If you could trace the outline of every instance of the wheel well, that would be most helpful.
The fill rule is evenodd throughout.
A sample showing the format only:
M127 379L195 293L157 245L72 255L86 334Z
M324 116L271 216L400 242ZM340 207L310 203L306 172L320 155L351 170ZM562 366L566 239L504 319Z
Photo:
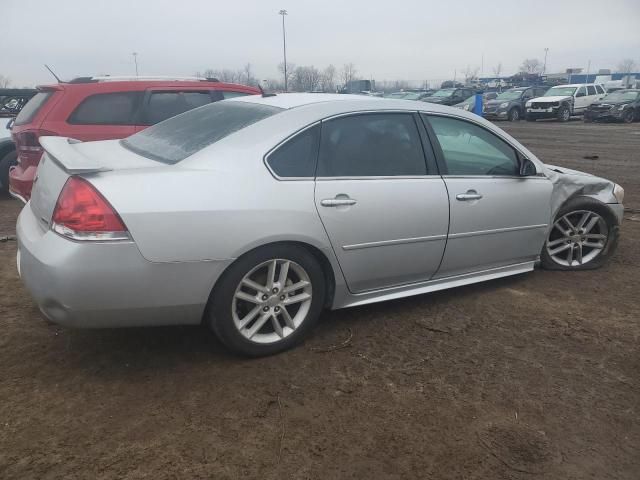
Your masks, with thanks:
M282 241L269 243L256 247L244 253L228 266L218 278L212 288L203 317L203 321L206 321L211 302L211 298L213 298L215 291L221 280L230 267L240 258L250 253L263 248L278 245L294 245L303 248L316 258L323 271L325 281L326 291L325 308L332 305L335 292L335 284L336 286L335 274L329 260L323 252L318 248L305 242L293 241Z

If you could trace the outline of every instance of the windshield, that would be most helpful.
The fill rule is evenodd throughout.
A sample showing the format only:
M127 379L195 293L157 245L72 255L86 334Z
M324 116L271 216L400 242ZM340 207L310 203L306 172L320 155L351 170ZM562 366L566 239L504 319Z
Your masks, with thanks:
M552 96L572 96L576 90L576 87L554 87L550 89L544 94L545 97Z
M447 97L452 96L455 90L453 89L444 89L436 92L431 96L436 97Z
M409 92L402 98L409 100L416 100L420 99L423 95L422 93L413 92Z
M386 96L389 98L394 98L396 99L403 98L408 94L405 92L395 92L388 95Z
M614 103L623 102L631 102L636 100L640 94L640 92L635 92L631 91L623 92L617 91L619 92L614 92L606 95L602 100L602 102L616 102Z
M279 112L284 109L276 107L240 101L219 101L184 113L161 122L127 138L120 142L124 147L142 156L168 164L174 164L233 133Z
M496 100L514 100L519 99L522 95L523 91L521 90L510 90L512 91L507 91L500 94L496 97Z

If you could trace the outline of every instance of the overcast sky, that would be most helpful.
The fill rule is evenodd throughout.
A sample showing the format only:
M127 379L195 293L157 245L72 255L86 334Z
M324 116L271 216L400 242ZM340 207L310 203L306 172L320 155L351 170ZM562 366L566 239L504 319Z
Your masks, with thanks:
M557 72L569 67L586 67L591 59L591 71L601 68L614 68L622 58L632 58L640 65L640 0L545 0L504 2L409 0L377 2L356 0L243 0L239 1L193 0L0 0L1 35L0 46L0 74L10 77L14 85L23 86L52 81L42 64L47 63L63 78L94 74L131 75L135 73L131 52L137 51L141 75L191 75L198 70L227 68L238 69L250 61L258 79L273 78L278 75L277 65L282 61L282 38L280 9L286 9L288 60L298 65L313 65L322 68L331 63L339 69L344 63L353 62L360 76L382 80L406 79L414 81L451 79L456 69L459 76L467 66L480 68L484 57L484 74L489 75L496 64L501 61L504 74L515 73L524 58L544 59L544 48L549 47L547 72Z

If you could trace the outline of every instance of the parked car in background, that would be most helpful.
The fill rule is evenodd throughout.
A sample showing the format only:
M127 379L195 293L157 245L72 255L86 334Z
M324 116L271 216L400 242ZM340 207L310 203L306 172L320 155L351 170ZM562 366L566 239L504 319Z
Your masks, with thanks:
M8 176L10 167L16 164L16 156L15 145L11 138L11 134L9 128L15 117L29 100L38 92L34 89L0 89L0 192L4 192L8 190Z
M164 79L145 77L81 77L69 82L39 87L38 92L27 104L16 118L12 130L12 137L16 145L18 154L18 165L10 169L9 175L10 193L25 202L29 199L37 166L43 151L39 141L40 136L63 136L85 141L117 139L126 137L173 116L204 105L231 97L261 93L258 88L224 83L212 79L186 78Z
M421 101L431 103L453 106L467 99L476 92L470 88L445 88L437 91L431 96L423 98Z
M398 99L413 100L421 100L433 94L435 92L431 90L419 91L407 90L405 91L394 92L384 96L387 98Z
M571 84L551 87L543 96L532 99L526 102L526 121L533 121L546 118L555 118L566 123L572 116L583 114L587 107L596 101L600 100L606 93L604 87L599 84Z
M453 105L454 108L458 108L467 111L473 112L474 110L476 99L476 95L474 94L463 102ZM482 94L483 101L483 105L485 105L487 101L491 100L497 96L497 92L486 92Z
M487 119L517 121L524 117L526 102L534 98L544 95L548 88L544 87L518 87L506 91L499 94L493 99L486 102L483 109L483 114Z
M583 117L585 122L589 122L597 120L613 120L631 123L640 118L640 89L623 89L608 94L600 100L593 103L586 109Z
M336 309L415 295L532 271L539 260L546 269L581 270L600 267L614 253L623 209L623 189L611 181L567 169L547 166L508 134L476 115L434 104L343 95L281 94L237 98L204 106L158 124L120 141L78 143L68 138L42 137L45 152L31 199L18 218L18 272L44 314L53 322L76 327L114 327L177 324L208 324L226 346L237 352L253 356L273 354L296 345L311 331L323 308ZM390 205L396 214L381 217Z

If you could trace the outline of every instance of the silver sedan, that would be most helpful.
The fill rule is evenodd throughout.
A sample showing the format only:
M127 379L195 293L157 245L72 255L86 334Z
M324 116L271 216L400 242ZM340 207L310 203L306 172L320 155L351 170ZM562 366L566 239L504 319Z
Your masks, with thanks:
M18 218L18 271L45 316L53 322L74 327L111 327L205 323L231 350L255 356L277 353L298 343L313 327L324 308L336 309L424 293L531 271L538 263L549 269L578 270L599 267L614 251L623 210L623 188L607 180L545 164L512 137L485 120L460 110L434 104L346 95L286 94L244 97L211 104L167 120L123 140L82 143L68 138L41 137L45 151L30 202Z

